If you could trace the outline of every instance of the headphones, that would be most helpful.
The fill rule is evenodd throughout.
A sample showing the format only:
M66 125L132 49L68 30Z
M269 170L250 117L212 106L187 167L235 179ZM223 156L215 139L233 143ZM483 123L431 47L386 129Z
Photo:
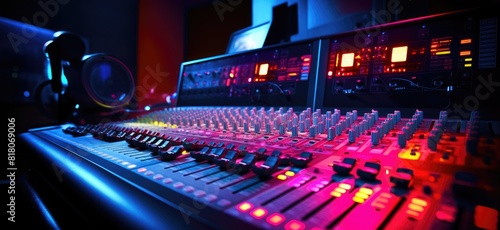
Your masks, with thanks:
M104 53L100 53L85 55L86 51L85 43L81 37L73 33L72 32L56 32L53 39L45 43L44 50L49 62L48 74L49 80L40 84L36 92L36 95L43 111L53 116L54 112L59 116L59 120L64 119L71 115L75 115L75 113L100 115L99 113L125 108L133 97L135 89L134 78L127 66L117 58ZM50 86L50 93L47 87Z

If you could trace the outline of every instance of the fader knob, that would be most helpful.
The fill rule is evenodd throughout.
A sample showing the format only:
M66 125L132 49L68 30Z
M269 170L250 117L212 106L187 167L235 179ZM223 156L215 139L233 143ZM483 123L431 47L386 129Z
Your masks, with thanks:
M380 166L381 167L379 163L371 162L366 162L362 168L358 168L357 171L357 175L361 178L365 180L374 180L378 174L380 170Z
M413 183L413 170L406 168L399 168L396 170L396 174L390 176L390 182L392 182L395 186L396 187L406 189L410 187Z
M273 156L269 156L262 165L258 166L254 164L253 166L252 164L252 171L261 177L266 178L264 177L268 177L277 170L277 168L280 164L280 159L277 157Z
M224 157L220 158L215 158L214 160L216 165L217 164L220 168L221 170L225 170L227 169L236 161L238 154L236 151L232 150L231 150L227 152L227 153Z
M246 153L241 161L233 166L231 167L234 168L237 173L244 173L248 172L255 163L257 161L257 157L253 154L250 153Z
M159 152L158 152L161 159L167 161L173 160L180 156L184 150L182 146L178 145L180 146L174 146L165 151L166 150L159 150Z
M300 167L304 167L311 161L313 156L312 153L308 152L303 152L296 156L292 156L290 159L291 163L296 166Z
M354 167L356 162L356 159L352 158L344 158L342 162L336 163L333 166L333 170L337 173L341 175L348 175Z

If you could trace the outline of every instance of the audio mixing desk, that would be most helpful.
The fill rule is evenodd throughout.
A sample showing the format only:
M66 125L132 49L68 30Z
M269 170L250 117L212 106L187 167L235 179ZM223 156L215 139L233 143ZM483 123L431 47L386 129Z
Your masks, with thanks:
M362 229L499 229L500 191L500 128L498 64L498 16L486 8L434 15L390 23L340 34L181 63L176 107L153 111L127 120L80 125L68 124L31 130L19 137L28 155L41 186L53 189L57 197L84 213L92 213L92 219L108 221L121 227L139 229L235 229Z

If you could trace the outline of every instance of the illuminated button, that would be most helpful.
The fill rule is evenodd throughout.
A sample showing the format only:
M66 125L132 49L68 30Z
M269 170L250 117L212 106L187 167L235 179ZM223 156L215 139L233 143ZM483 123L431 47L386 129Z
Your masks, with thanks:
M287 176L291 176L290 177L295 175L296 174L292 171L289 171L285 172L286 177Z
M132 165L128 165L127 168L131 169L136 167L136 165L134 164L130 164Z
M211 202L215 201L218 197L216 195L210 194L208 195L204 198L204 199L209 202Z
M329 194L335 197L338 197L342 196L342 193L336 192L337 191L333 191Z
M383 192L385 193L381 193L379 196L379 198L387 198L388 199L393 197L393 195L389 193Z
M350 190L352 186L349 184L341 183L340 185L339 183L339 188L342 188L346 190Z
M168 184L172 182L173 182L172 178L166 178L162 181L164 184Z
M287 176L282 174L279 174L277 177L277 179L282 180L286 180L287 178Z
M142 173L148 170L145 168L140 168L136 170L140 173Z
M181 188L185 185L181 182L177 182L173 184L173 187L176 188Z
M377 202L372 202L372 206L378 209L384 209L385 207L385 205L381 203Z
M415 211L419 212L423 212L424 210L425 209L421 206L411 203L408 205L408 207L409 209Z
M281 215L276 213L277 214L273 214L269 216L266 220L268 223L273 225L276 226L280 224L285 221L285 217Z
M288 230L301 230L305 229L305 224L297 220L293 220L289 221L285 226L285 229Z
M206 192L201 190L197 190L193 192L193 195L197 197L201 197L205 196Z
M190 192L194 191L194 187L190 186L187 186L182 190L186 192Z
M247 211L253 207L253 205L247 202L245 202L243 203L238 206L237 207L238 210L242 212L246 212Z
M377 197L376 201L382 203L388 203L389 201L389 200L385 198L378 196L380 197Z
M418 218L420 215L420 213L412 210L407 210L406 212L409 216Z
M267 211L265 209L261 208L258 208L253 211L251 213L252 216L258 219L262 218L263 216L267 214Z
M373 194L373 190L372 190L368 188L360 188L359 192L369 195L372 195Z
M125 166L131 164L129 162L125 161L121 162L121 164Z
M231 204L231 203L230 201L225 199L222 199L218 201L217 204L218 205L222 207L225 207Z
M342 194L346 192L347 190L343 188L338 187L334 189L335 192L342 193Z
M497 229L498 219L499 212L495 209L483 206L477 205L475 208L474 223L476 227L483 229Z
M420 199L416 198L412 198L411 201L411 203L424 207L428 206L427 205L427 201Z
M361 198L366 200L367 198L368 200L369 195L361 192L357 192L355 195L356 197Z
M360 203L364 203L365 199L362 198L357 196L354 196L353 199L354 202Z
M163 178L163 175L159 174L157 174L153 176L153 179L158 180Z
M152 171L148 171L144 173L144 175L149 176L154 174L154 172Z

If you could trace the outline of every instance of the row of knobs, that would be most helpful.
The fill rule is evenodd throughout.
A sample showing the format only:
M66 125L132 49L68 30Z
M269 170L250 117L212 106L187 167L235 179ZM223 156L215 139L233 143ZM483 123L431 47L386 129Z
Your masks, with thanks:
M387 114L387 116L383 121L379 122L379 111L373 110L369 113L364 113L362 119L358 120L358 112L355 110L348 112L342 118L340 110L328 111L323 115L319 108L314 112L309 108L301 112L297 115L291 107L285 111L282 107L276 111L272 108L268 110L252 108L210 108L184 109L174 108L166 111L159 111L140 118L137 122L150 123L153 121L159 121L180 126L197 127L211 129L216 129L224 131L265 133L269 134L274 133L281 135L289 134L291 137L295 137L302 133L307 133L308 137L313 138L320 134L326 134L327 140L332 140L343 133L347 133L349 142L353 143L363 134L367 133L371 135L371 141L373 145L377 145L390 130L393 130L397 123L401 121L401 113L397 110L392 113ZM423 112L417 110L413 116L397 133L398 143L401 148L405 147L408 140L410 140L420 124L423 120ZM436 133L437 136L441 135L442 131Z

